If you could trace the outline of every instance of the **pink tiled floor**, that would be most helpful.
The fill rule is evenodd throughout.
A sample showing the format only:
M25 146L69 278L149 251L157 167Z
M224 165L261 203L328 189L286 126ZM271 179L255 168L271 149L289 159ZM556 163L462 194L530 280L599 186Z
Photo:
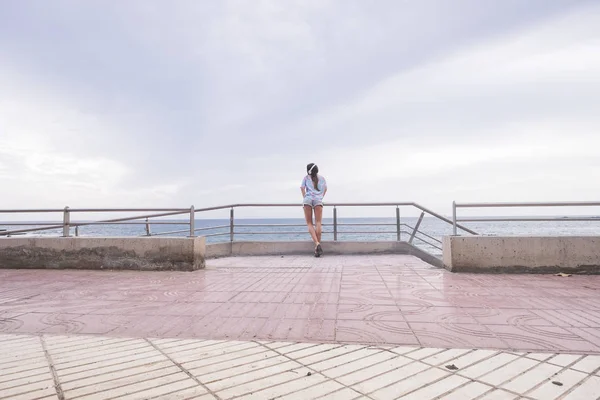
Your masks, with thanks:
M99 334L119 336L188 337L257 340L280 340L417 345L433 347L465 347L511 349L539 351L600 353L600 276L505 275L453 274L433 267L412 256L385 256L277 257L233 258L209 261L208 269L191 273L175 272L0 270L0 332L11 333Z

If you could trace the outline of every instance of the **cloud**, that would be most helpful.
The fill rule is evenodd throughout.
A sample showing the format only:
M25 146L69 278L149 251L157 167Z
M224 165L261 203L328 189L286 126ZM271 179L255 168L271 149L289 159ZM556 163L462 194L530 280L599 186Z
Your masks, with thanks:
M56 1L51 4L25 1L0 8L0 141L0 185L10 193L6 207L87 206L207 206L243 202L297 202L300 182L307 162L317 162L328 179L331 201L417 200L447 213L453 199L560 198L566 194L556 188L571 179L569 197L597 197L586 179L599 177L592 151L598 144L600 91L600 8L594 1L538 0L489 3L471 0L410 2L385 0L367 6L361 1L226 1L219 2L93 1L84 2ZM548 170L557 176L556 182L540 176Z

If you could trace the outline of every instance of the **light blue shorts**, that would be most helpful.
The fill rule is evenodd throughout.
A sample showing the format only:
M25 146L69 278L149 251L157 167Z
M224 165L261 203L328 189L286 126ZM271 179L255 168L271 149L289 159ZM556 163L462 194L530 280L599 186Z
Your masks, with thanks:
M323 206L323 202L322 199L318 198L313 198L306 196L303 201L303 205L308 206L312 207L310 208L314 208L317 206Z

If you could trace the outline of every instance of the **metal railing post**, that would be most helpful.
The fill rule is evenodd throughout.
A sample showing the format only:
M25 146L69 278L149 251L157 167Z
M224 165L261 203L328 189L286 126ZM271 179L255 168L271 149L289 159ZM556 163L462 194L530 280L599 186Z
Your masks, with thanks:
M78 237L79 235L79 226L75 226L75 236Z
M333 229L334 241L337 241L338 236L337 223L337 209L334 205L333 212Z
M195 207L192 205L190 208L190 219L189 223L190 227L190 233L189 237L195 237Z
M456 203L454 200L452 205L453 209L453 235L456 236L457 234L457 224L456 207Z
M398 206L396 208L396 225L397 241L401 241L401 231L400 214L400 210Z
M151 236L151 234L149 220L148 218L145 219L146 225L145 223L146 236Z
M230 210L230 242L233 242L234 240L234 210L233 206Z
M64 209L63 216L63 237L69 237L70 235L70 213L69 208L67 205Z
M424 217L425 213L423 212L422 212L416 224L409 240L409 243L412 244L414 238L417 232Z

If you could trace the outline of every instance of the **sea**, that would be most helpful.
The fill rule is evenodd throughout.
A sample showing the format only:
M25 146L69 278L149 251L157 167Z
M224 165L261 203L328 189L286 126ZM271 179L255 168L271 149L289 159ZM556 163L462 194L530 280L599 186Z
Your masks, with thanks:
M574 221L482 222L470 222L462 224L480 235L554 235L558 236L571 235L600 235L600 219L596 221ZM235 218L234 241L305 241L310 239L303 219L299 218L239 219ZM397 241L396 222L395 218L338 218L338 241ZM452 225L438 219L425 217L419 227L419 231L413 239L413 244L434 255L441 255L441 240L443 236L452 234ZM98 237L147 236L146 225L91 225L79 227L77 234L83 237ZM227 242L231 239L228 219L196 219L195 224L198 236L206 236L207 243ZM181 230L186 232L172 233L167 236L189 236L189 228L186 220L160 220L163 224L150 224L150 235L159 235L163 233ZM418 217L402 217L401 222L401 240L406 241L411 239ZM323 242L334 240L332 218L323 218L324 227ZM62 236L62 229L49 230L27 233L26 236ZM0 222L0 229L12 230L28 228L23 226L16 226ZM71 235L75 235L75 229L71 227ZM459 234L470 235L460 231Z

